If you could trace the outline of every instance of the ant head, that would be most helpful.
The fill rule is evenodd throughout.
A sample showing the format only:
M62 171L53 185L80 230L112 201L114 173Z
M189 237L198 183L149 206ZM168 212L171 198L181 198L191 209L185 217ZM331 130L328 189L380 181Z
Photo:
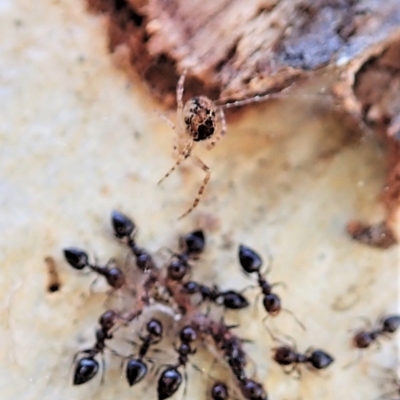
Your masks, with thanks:
M127 237L128 237L132 234L136 227L132 220L130 219L125 215L117 211L113 211L111 216L111 220L114 231L115 236L120 239Z
M153 319L149 321L147 325L147 330L153 337L157 338L161 338L163 332L163 328L162 324L159 320L155 319Z
M264 389L261 384L258 383L251 379L245 378L240 384L240 388L243 395L246 400L266 400L269 398L268 397Z
M109 330L114 326L117 316L116 312L112 310L108 310L101 315L99 319L99 323L102 328L107 331Z
M119 268L115 267L108 269L106 276L105 274L105 276L107 281L109 285L115 289L118 289L122 287L125 283L125 277L123 273Z
M193 327L189 326L186 326L182 328L180 332L180 338L183 343L187 343L188 344L195 341L197 339L197 335L196 331Z
M181 281L184 277L186 275L187 269L187 265L186 265L179 260L177 259L173 259L170 263L167 268L167 274L169 279L176 281Z
M251 273L260 272L260 270L262 266L262 260L260 256L253 250L246 246L240 244L239 249L239 260L241 265L243 269L246 273Z
M131 386L138 383L139 382L144 378L147 373L148 369L146 364L141 360L139 359L135 359L131 358L127 363L126 368L126 377L129 384Z
M382 324L382 330L385 332L389 333L393 333L399 328L400 324L400 316L398 315L391 315L393 316L389 316L383 319Z
M85 383L92 379L97 373L99 369L99 365L97 361L90 357L85 357L80 359L77 364L75 370L73 381L73 385L80 385Z
M310 356L309 361L314 368L319 369L323 369L328 367L334 360L335 359L325 352L321 350L316 350L312 352Z
M88 254L84 251L80 249L76 248L67 248L65 249L64 250L64 255L68 263L74 268L78 270L81 270L87 266L88 266Z
M227 400L229 395L227 386L222 382L216 382L213 386L211 390L211 398L214 400Z
M295 362L296 360L296 354L294 350L291 347L287 346L282 346L274 349L275 353L273 357L276 362L281 365L289 365Z
M189 294L194 294L198 292L199 290L199 285L197 282L193 281L188 281L183 285L184 289L185 292Z
M249 303L245 297L240 293L232 290L227 290L229 291L224 292L222 296L223 302L224 307L228 309L241 309L246 307L250 304Z
M158 396L158 400L164 400L172 396L179 388L182 382L182 376L180 372L174 367L170 367L163 372L160 377L158 381L157 390Z
M279 296L274 293L270 293L270 294L264 296L263 299L263 305L265 309L269 314L274 315L278 314L280 312L281 308L281 301L279 297Z
M353 341L355 347L360 348L360 349L369 347L374 340L373 334L372 336L371 333L364 331L360 331L354 336Z
M184 236L183 239L184 242L187 250L189 254L194 254L199 253L203 251L205 246L205 236L202 230L196 230Z

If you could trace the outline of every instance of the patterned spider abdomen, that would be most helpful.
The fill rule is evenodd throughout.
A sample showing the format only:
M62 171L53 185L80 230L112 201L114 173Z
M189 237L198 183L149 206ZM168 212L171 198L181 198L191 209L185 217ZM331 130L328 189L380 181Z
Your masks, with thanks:
M214 133L216 129L216 107L210 99L204 96L197 96L199 97L194 97L187 101L183 110L183 117L187 133L192 137L194 141L201 141L210 138Z

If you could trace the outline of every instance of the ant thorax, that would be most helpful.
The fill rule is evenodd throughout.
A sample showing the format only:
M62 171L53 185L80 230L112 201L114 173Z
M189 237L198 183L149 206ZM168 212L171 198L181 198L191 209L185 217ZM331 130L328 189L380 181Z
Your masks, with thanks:
M182 114L186 132L195 141L202 141L211 137L216 130L216 107L210 98L203 96L198 96L192 98L185 103Z

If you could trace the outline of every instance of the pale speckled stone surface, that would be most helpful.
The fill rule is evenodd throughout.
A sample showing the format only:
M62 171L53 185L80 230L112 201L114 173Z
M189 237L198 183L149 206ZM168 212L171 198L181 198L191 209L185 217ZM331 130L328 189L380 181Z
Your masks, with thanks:
M256 342L245 346L258 366L257 377L267 385L271 399L375 399L384 392L381 366L395 366L397 359L394 342L385 343L381 351L368 351L361 363L348 370L342 368L358 354L349 350L349 330L361 315L374 319L383 312L395 311L398 306L398 248L380 252L350 241L344 233L344 225L350 218L359 217L377 221L383 216L377 197L383 181L383 153L373 141L365 137L347 145L341 119L313 112L311 107L301 103L263 105L229 121L229 133L213 152L201 151L202 157L211 168L213 176L203 201L195 213L180 223L175 220L189 204L202 177L201 172L185 167L159 187L155 184L171 164L171 132L154 111L157 107L138 83L129 82L124 74L115 69L107 53L102 20L86 14L81 1L71 0L0 0L0 200L0 258L2 271L0 277L0 391L2 399L130 399L141 391L129 388L117 371L106 373L106 384L100 387L98 381L79 387L71 387L71 360L83 337L90 344L103 301L102 295L88 296L91 277L81 277L66 266L60 250L69 245L83 246L104 260L111 256L123 257L120 246L112 239L109 224L110 210L117 208L130 214L140 227L140 242L154 250L165 244L173 245L178 235L200 224L215 227L209 233L209 249L199 278L214 280L224 286L245 287L250 281L240 273L236 259L237 243L244 242L265 253L268 247L274 255L274 266L269 279L286 282L288 289L279 289L286 307L295 312L308 328L304 334L287 314L275 319L270 325L294 335L300 351L312 345L324 348L334 355L337 361L327 372L318 375L306 372L300 382L290 378L269 360L271 341L261 323L263 316L260 308L230 317L243 325L239 333ZM49 254L56 259L63 285L61 291L53 294L46 293L47 276L44 259ZM194 386L192 378L187 398L204 399L204 386ZM154 399L154 391L150 390L142 398Z

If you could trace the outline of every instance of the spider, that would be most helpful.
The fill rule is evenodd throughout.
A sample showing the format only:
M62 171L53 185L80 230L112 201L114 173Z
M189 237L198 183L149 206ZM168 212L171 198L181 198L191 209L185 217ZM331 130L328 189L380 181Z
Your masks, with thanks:
M177 134L176 143L174 147L178 155L174 165L170 169L157 183L160 184L186 159L190 157L198 167L204 171L205 176L192 205L189 209L177 219L181 219L193 211L198 205L211 176L210 168L199 158L191 153L196 142L203 142L209 151L223 138L227 131L227 126L224 111L224 109L241 106L269 99L275 94L269 94L260 96L256 96L242 100L221 104L223 100L214 101L205 96L197 96L190 99L183 105L184 84L187 71L186 69L178 80L176 91L177 107L177 123L176 125L165 116L161 116Z
M191 154L195 142L204 141L207 149L212 149L221 138L225 135L227 130L225 116L222 107L216 105L212 100L205 96L197 96L190 99L183 105L184 84L187 71L184 71L178 81L176 90L177 104L177 126L164 116L164 118L167 122L177 133L177 140L174 149L179 153L175 163L167 173L159 180L158 185L171 174L183 161L191 156L195 164L205 172L205 176L194 201L191 207L183 214L178 218L180 219L189 214L199 203L206 186L210 179L211 175L210 169L201 159Z

